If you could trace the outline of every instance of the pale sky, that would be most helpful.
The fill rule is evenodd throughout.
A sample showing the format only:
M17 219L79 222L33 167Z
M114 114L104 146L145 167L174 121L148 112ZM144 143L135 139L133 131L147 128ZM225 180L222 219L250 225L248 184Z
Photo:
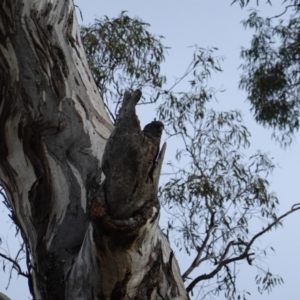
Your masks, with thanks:
M187 66L191 59L192 50L187 47L196 44L204 48L213 46L219 48L219 55L225 56L226 60L222 65L224 72L213 77L211 85L217 88L225 88L225 92L218 95L218 101L215 105L218 110L238 109L243 112L244 121L252 136L250 140L252 153L259 149L263 152L269 152L278 166L273 174L269 178L272 190L276 192L280 202L280 214L291 208L292 204L299 202L298 191L297 187L300 162L299 156L300 148L296 139L290 148L283 150L270 139L271 131L264 129L260 126L256 125L249 111L249 105L245 102L246 94L238 89L239 76L241 72L238 68L241 62L239 56L241 46L248 47L251 39L251 31L245 31L240 22L248 15L248 9L241 10L238 4L230 6L231 0L200 0L196 1L162 0L145 1L141 0L113 0L109 1L99 0L75 0L75 4L82 10L84 24L92 23L95 18L105 15L116 18L124 9L130 17L139 16L144 22L151 23L150 32L165 36L164 45L171 47L161 72L166 75L170 84L185 71ZM277 251L265 261L273 273L281 275L285 281L284 285L276 287L270 295L266 294L260 295L257 291L254 281L256 270L247 266L243 267L238 281L239 289L248 289L252 295L249 299L260 300L264 299L280 300L284 299L295 300L299 298L300 290L299 280L300 276L300 238L294 239L294 232L300 229L300 215L296 213L284 221L284 227L265 235L259 242L259 247L272 246ZM5 290L8 278L8 269L4 275L0 265L0 291L10 296L13 300L28 299L29 295L26 281L22 278L16 279L15 274L8 290ZM0 205L0 236L8 239L9 247L12 252L16 249L18 244L15 240L13 229L8 230L11 226L4 207ZM138 111L142 125L146 124L155 117L155 107L153 107L153 114L149 113L152 107L148 106L146 110L141 107ZM183 273L187 267L185 254L174 249ZM272 11L281 13L280 6L271 8L270 6L264 5L258 8L268 15L272 15ZM167 160L171 160L176 147L169 139L168 141ZM282 1L273 0L278 4ZM81 19L79 15L78 19L81 24ZM224 299L221 295L219 299Z

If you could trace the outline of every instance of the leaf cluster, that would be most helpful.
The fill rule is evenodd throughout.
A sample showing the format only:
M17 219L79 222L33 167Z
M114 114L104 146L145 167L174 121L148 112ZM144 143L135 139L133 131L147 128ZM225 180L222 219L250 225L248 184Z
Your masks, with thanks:
M274 135L285 146L290 143L294 132L299 130L300 104L299 98L300 96L300 1L293 1L287 6L282 14L271 18L265 17L261 17L257 11L252 11L247 20L243 21L244 28L249 28L255 31L252 39L250 48L242 50L241 55L244 62L242 66L243 74L240 81L240 87L247 91L248 96L256 121L264 126L279 130L283 134L278 136ZM289 19L279 19L280 15L284 15L288 11L292 13Z
M234 299L240 294L236 289L236 277L239 270L236 264L241 260L246 260L249 265L255 265L261 251L250 240L267 224L277 220L276 211L278 200L275 194L269 192L269 183L266 176L274 170L272 160L265 154L257 153L249 157L243 156L243 151L249 147L249 132L242 122L240 113L236 111L220 112L211 109L206 111L203 118L197 122L190 122L188 132L180 132L185 148L177 150L177 160L187 161L185 168L178 168L178 163L170 164L174 171L174 175L160 189L160 197L170 218L165 232L179 249L194 257L193 264L183 273L183 277L188 283L187 290L192 291L197 283L201 287L202 299L204 295L224 293L226 299ZM189 280L189 275L202 265L213 271L197 276L194 280ZM213 279L214 284L209 281Z
M194 124L203 119L206 105L211 101L215 99L215 96L218 91L212 87L207 86L212 73L221 72L222 70L220 65L223 58L215 55L217 48L210 48L206 49L196 46L194 48L193 57L184 74L175 80L174 84L170 88L163 90L161 96L161 103L158 108L158 117L163 120L166 126L166 132L170 135L175 135L179 133L188 133L188 127L186 127L188 123ZM184 79L190 88L186 91L176 91L176 88Z
M243 8L247 6L247 5L251 3L251 1L249 0L233 0L231 4L232 5L236 3L238 3L242 9ZM260 1L258 0L252 2L255 2L257 6L259 5ZM271 1L270 0L266 0L266 4L267 3L271 5Z
M162 36L157 37L149 32L147 29L150 25L137 18L130 18L124 10L118 17L110 19L106 16L100 19L96 19L93 25L81 27L81 37L86 53L89 65L95 80L97 86L107 107L111 113L111 117L114 117L125 90L142 87L144 88L149 87L152 89L160 88L165 82L165 77L160 74L161 63L164 61L166 48L161 42Z

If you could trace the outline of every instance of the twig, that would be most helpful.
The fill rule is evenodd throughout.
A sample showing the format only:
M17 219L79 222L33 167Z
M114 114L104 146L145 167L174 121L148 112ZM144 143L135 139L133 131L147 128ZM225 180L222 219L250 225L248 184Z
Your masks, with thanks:
M293 7L297 7L298 6L299 8L300 5L287 5L285 8L285 9L281 14L273 16L274 17L267 18L267 20L269 20L280 17L286 13L288 9L288 8Z
M212 258L209 256L204 257L206 258L201 259L204 249L206 246L209 240L211 232L214 229L215 225L214 216L215 218L215 213L214 211L211 215L210 223L207 230L206 231L206 235L204 240L201 246L197 248L197 252L198 252L194 260L191 265L182 276L183 280L185 281L188 276L195 268L199 266L200 263L207 259Z
M78 5L74 5L74 7L77 7L80 13L81 19L83 23L83 17L82 12Z
M187 293L191 292L197 283L203 280L205 280L209 279L213 277L226 265L227 265L232 262L244 259L246 258L248 262L251 261L249 257L255 253L249 253L249 251L251 247L255 240L268 231L274 226L279 223L282 219L294 212L298 210L300 210L300 203L298 203L293 205L291 209L284 214L282 215L264 229L253 236L249 243L247 243L241 240L238 241L240 242L231 241L227 246L221 258L217 267L211 272L207 274L203 274L197 277L191 282L187 288ZM225 258L229 251L232 246L236 246L238 245L246 245L244 252L240 255L229 259L225 259Z
M10 262L13 264L13 268L18 272L18 274L27 278L29 277L28 274L24 273L21 268L19 264L13 259L7 256L2 253L0 253L0 257L1 257Z

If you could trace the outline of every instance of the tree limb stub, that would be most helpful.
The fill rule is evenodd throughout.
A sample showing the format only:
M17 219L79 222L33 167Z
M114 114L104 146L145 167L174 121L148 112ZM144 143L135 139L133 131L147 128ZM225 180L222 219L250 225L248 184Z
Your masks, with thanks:
M115 128L108 141L103 155L102 170L106 176L102 186L102 198L94 201L92 208L92 217L93 223L89 231L89 240L94 240L95 246L96 259L101 270L102 291L106 299L135 299L157 299L158 295L164 299L186 299L186 294L178 266L166 239L158 226L159 206L157 196L158 182L166 147L164 143L156 161L152 161L157 155L158 140L143 132L140 127L140 123L135 112L135 107L141 96L141 92L138 90L133 93L126 92ZM148 173L155 164L151 179Z
M160 140L154 139L141 130L139 121L135 111L135 107L141 97L141 91L137 90L133 93L126 92L124 96L123 104L120 110L116 126L107 143L105 149L102 162L102 170L105 175L105 179L102 185L102 197L95 200L92 207L92 219L94 220L95 228L105 234L109 234L116 248L129 248L134 244L134 240L141 235L141 228L149 222L152 224L158 219L159 211L159 206L157 194L160 172L166 148L166 144L164 144L157 160L153 160L158 149ZM154 168L153 178L149 178L149 171Z
M155 137L145 133L141 130L139 121L135 111L135 107L141 97L141 91L137 90L133 93L126 92L124 96L123 104L120 111L115 128L108 141L103 155L102 168L105 178L103 185L103 192L110 216L116 219L127 219L131 217L141 209L147 207L151 210L155 206L158 211L157 188L160 173L156 171L162 167L153 161L159 148L160 137ZM154 164L155 171L155 178L149 178L149 173ZM164 154L166 145L164 146L163 151ZM160 158L160 164L162 163Z

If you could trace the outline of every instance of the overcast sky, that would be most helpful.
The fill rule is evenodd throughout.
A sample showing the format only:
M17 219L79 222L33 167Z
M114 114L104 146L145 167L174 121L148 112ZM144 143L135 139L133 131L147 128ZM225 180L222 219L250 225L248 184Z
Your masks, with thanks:
M279 214L291 208L292 203L299 202L298 192L300 159L299 158L300 148L296 140L290 148L283 150L270 139L271 132L255 124L249 110L249 106L245 101L246 96L244 92L238 90L238 84L240 72L238 68L240 64L239 54L242 46L247 47L251 39L251 31L245 31L240 22L247 16L249 7L243 10L237 4L230 6L231 1L221 0L200 0L196 1L160 0L145 1L139 0L114 0L110 1L96 0L75 0L75 4L81 9L84 24L92 23L94 18L106 15L110 17L116 17L125 9L130 17L137 16L151 25L150 32L165 36L164 45L171 47L161 72L167 76L169 82L183 73L191 59L192 50L187 47L196 44L204 48L213 46L219 48L219 55L225 56L226 60L222 65L224 72L212 78L211 85L217 88L224 88L226 91L218 95L217 109L238 109L242 111L245 123L251 133L252 152L258 149L271 154L278 166L273 174L269 179L272 183L272 188L278 196L281 203ZM270 246L275 247L276 253L268 258L267 262L272 272L281 275L285 281L284 285L276 287L270 295L266 294L260 295L257 291L254 282L255 270L243 266L239 281L239 289L249 289L252 295L251 299L259 299L278 300L287 299L291 300L298 299L300 294L300 286L299 282L300 274L300 238L295 233L300 227L300 215L296 213L284 221L284 227L266 235L259 242L259 247ZM30 298L26 281L22 279L17 280L15 275L9 290L5 290L8 277L8 271L4 275L1 268L0 275L0 291L17 300ZM5 217L7 213L4 208L0 205L0 236L5 237L10 245L11 252L17 248L9 220ZM155 118L155 106L152 113L149 105L146 109L139 109L139 117L143 126ZM259 7L264 13L272 15L272 11L276 12L280 11L280 6L272 7L265 5ZM185 271L187 258L181 253L175 250L182 271ZM172 148L168 147L167 160L172 158ZM275 0L277 4L282 2ZM78 22L82 22L80 16Z

